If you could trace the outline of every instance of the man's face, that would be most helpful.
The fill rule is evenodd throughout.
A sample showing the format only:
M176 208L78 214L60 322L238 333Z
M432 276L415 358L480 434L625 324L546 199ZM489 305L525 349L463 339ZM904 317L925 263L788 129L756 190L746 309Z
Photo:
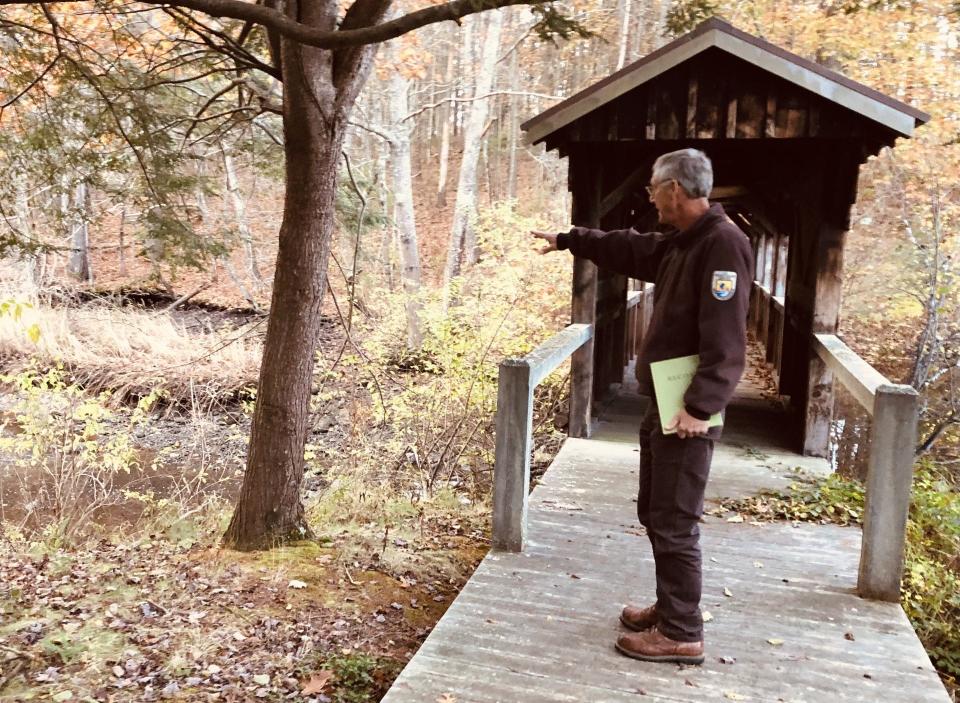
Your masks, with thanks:
M658 212L659 222L663 224L673 225L678 206L679 187L675 179L663 179L661 180L652 180L647 189L650 201L654 204Z

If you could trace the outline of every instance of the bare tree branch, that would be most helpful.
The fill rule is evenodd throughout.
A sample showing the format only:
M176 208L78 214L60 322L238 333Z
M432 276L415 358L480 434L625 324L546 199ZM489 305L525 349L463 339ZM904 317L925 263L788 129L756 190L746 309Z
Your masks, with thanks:
M255 23L277 32L292 40L322 49L331 49L377 43L389 40L430 24L446 21L459 22L463 17L493 9L519 5L546 5L551 0L457 0L411 12L388 22L352 29L329 31L309 26L291 19L276 9L239 0L174 0L163 5L196 10L215 17L226 17ZM43 4L28 0L0 0L0 6ZM59 5L69 2L82 2L86 0L65 0Z
M460 98L454 97L449 97L432 104L424 106L413 112L403 117L400 121L405 121L417 116L426 111L438 108L446 104L459 103L466 103L497 96L509 96L534 97L543 99L558 100L563 100L565 96L558 96L536 93L520 91L496 91L477 96Z

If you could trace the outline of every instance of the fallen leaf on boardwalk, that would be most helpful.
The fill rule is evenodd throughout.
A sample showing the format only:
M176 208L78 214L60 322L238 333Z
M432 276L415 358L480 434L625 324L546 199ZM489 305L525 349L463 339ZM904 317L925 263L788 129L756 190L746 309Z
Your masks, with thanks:
M736 658L727 656L719 656L719 662L723 664L733 664L736 662Z
M733 597L733 593L731 592L729 588L725 587L724 586L723 593L726 597Z
M855 641L855 637L853 633L851 632L847 632L843 635L845 639L851 641Z
M456 703L456 698L452 694L446 693L436 699L436 703Z
M785 640L774 638L769 638L771 639L767 639L767 641L770 645L775 646L779 646L783 644Z
M301 691L301 695L305 696L322 693L332 676L332 671L326 670L322 670L311 675L310 681L305 685Z
M729 700L738 701L742 701L746 698L740 694L733 692L725 692L723 696Z
M581 577L575 574L570 574L571 578L579 580L583 577Z
M298 589L303 589L307 587L306 583L300 580L294 579L289 581L288 586L289 588Z
M702 611L702 618L703 622L710 622L714 619L712 615L709 611L706 610Z
M738 514L733 516L726 519L726 522L731 523L743 523L744 519L742 515Z

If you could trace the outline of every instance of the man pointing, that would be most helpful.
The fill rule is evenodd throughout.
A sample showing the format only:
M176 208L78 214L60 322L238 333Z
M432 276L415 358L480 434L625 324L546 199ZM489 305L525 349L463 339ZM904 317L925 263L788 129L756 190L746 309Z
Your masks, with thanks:
M700 365L685 395L683 408L666 424L667 435L662 431L655 402L651 402L639 428L641 448L638 515L650 539L656 567L656 602L646 607L625 606L619 619L632 633L620 635L615 647L624 655L643 660L699 664L704 660L703 623L699 607L702 588L702 564L699 540L699 524L714 443L722 428L707 426L711 415L725 410L745 367L746 323L754 257L748 239L717 204L707 202L713 181L712 163L701 150L686 149L662 155L654 164L647 190L662 223L675 229L669 233L638 233L632 229L607 231L576 227L565 233L531 232L547 243L540 253L566 249L609 270L655 284L653 314L637 363L641 394L654 397L649 363L698 353Z

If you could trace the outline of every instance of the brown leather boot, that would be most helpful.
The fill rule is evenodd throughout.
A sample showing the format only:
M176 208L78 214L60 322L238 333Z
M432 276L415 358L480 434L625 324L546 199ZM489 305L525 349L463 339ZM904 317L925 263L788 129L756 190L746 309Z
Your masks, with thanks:
M629 629L638 632L654 627L659 620L655 604L644 608L628 605L623 608L620 617L620 622Z
M685 664L702 664L704 660L704 644L702 640L697 642L681 642L669 639L655 627L645 631L621 635L616 642L616 649L626 656L639 660L655 662L671 662Z

